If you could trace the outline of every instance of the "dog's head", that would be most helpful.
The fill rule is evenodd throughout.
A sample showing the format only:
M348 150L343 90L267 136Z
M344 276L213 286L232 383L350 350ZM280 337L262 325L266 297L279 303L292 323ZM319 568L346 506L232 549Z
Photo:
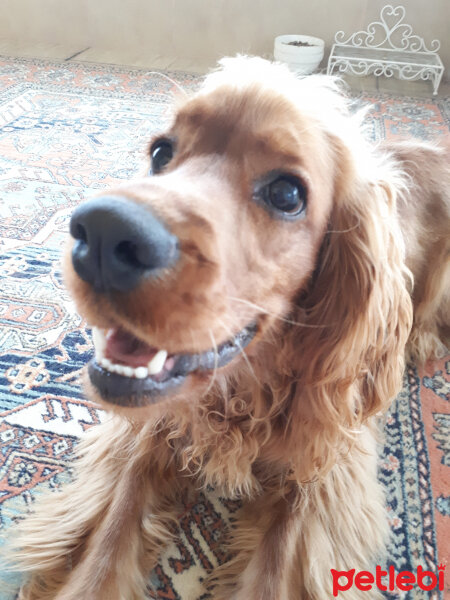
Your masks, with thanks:
M334 81L320 75L298 80L285 68L260 59L239 57L222 61L221 68L208 77L200 91L178 107L171 127L151 141L149 175L106 192L76 209L71 222L73 241L66 269L67 281L80 310L94 328L96 357L88 367L93 394L111 405L152 407L165 399L195 402L218 374L232 374L245 365L264 366L255 376L269 380L268 370L283 372L300 385L316 389L323 385L336 385L336 394L345 388L354 390L344 409L347 418L378 410L397 389L400 358L410 320L409 298L404 286L402 248L395 221L395 172L370 150ZM339 410L329 390L311 411ZM354 385L365 395L364 407L355 405Z

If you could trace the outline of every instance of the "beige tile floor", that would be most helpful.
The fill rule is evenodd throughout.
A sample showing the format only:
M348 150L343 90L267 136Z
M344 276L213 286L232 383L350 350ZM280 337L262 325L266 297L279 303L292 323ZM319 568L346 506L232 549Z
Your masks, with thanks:
M155 54L145 56L136 49L125 51L106 50L88 47L82 48L69 45L38 43L28 44L16 43L0 38L0 55L16 57L30 57L59 60L70 60L121 65L142 68L176 70L203 73L212 67L215 63L200 63L187 58L170 58Z
M26 57L43 58L68 61L73 60L81 62L102 63L160 70L178 70L199 73L203 73L212 67L214 63L199 62L185 57L171 58L155 54L142 56L137 50L123 51L107 50L96 48L82 48L71 45L40 43L27 44L8 41L0 39L0 55L16 57ZM422 81L401 81L395 78L375 77L347 77L346 80L354 91L381 92L424 98L432 98L432 92L431 83ZM438 98L450 95L450 82L442 82L439 88Z

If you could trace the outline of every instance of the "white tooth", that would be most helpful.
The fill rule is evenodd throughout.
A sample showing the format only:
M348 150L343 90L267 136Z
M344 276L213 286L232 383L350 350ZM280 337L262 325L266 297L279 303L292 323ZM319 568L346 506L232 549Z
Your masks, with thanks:
M98 363L102 357L103 358L106 346L106 342L105 337L102 331L96 327L92 327L92 337L96 355L97 361Z
M137 367L134 371L134 376L139 379L143 379L147 377L148 375L148 369L145 367Z
M110 360L106 358L102 358L100 362L101 366L106 369L109 370L112 364Z
M163 350L159 350L157 353L148 364L148 371L149 375L155 375L161 372L163 368L168 355L167 351Z
M131 367L127 366L123 366L122 369L122 375L128 377L132 377L134 374L134 369Z

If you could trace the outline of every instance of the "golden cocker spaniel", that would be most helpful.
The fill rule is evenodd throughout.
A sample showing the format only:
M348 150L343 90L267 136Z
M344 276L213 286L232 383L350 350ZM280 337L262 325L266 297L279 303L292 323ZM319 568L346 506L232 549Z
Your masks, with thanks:
M450 176L448 147L410 141L372 145L363 138L360 115L352 115L336 81L319 75L298 79L283 66L255 58L224 59L196 94L179 103L171 127L150 142L150 173L108 191L76 208L71 221L72 242L65 261L66 281L80 312L92 326L96 355L88 367L85 386L88 397L103 406L111 416L88 433L79 447L75 481L39 505L23 524L15 560L30 577L21 592L21 600L143 600L148 575L168 541L184 490L212 484L225 495L243 499L244 505L229 541L235 557L212 574L209 587L213 600L328 600L333 596L330 570L365 569L383 548L388 530L383 494L376 477L376 415L385 411L401 387L405 356L422 360L444 353L450 314ZM347 600L378 597L352 589L345 593Z

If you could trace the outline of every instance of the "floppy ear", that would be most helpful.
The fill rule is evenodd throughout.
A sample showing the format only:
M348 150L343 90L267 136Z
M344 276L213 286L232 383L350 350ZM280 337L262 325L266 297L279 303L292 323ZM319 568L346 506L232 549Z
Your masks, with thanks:
M306 323L305 327L293 327L290 333L290 355L295 366L297 383L291 439L301 453L304 473L325 469L336 459L336 451L348 449L348 442L369 416L385 409L400 389L404 365L404 351L412 320L412 307L408 287L408 272L405 266L402 236L398 228L396 210L397 184L395 171L381 167L382 178L359 177L347 149L341 148L337 162L339 166L335 184L334 203L328 229L319 254L316 270L308 288L299 302L297 320Z

